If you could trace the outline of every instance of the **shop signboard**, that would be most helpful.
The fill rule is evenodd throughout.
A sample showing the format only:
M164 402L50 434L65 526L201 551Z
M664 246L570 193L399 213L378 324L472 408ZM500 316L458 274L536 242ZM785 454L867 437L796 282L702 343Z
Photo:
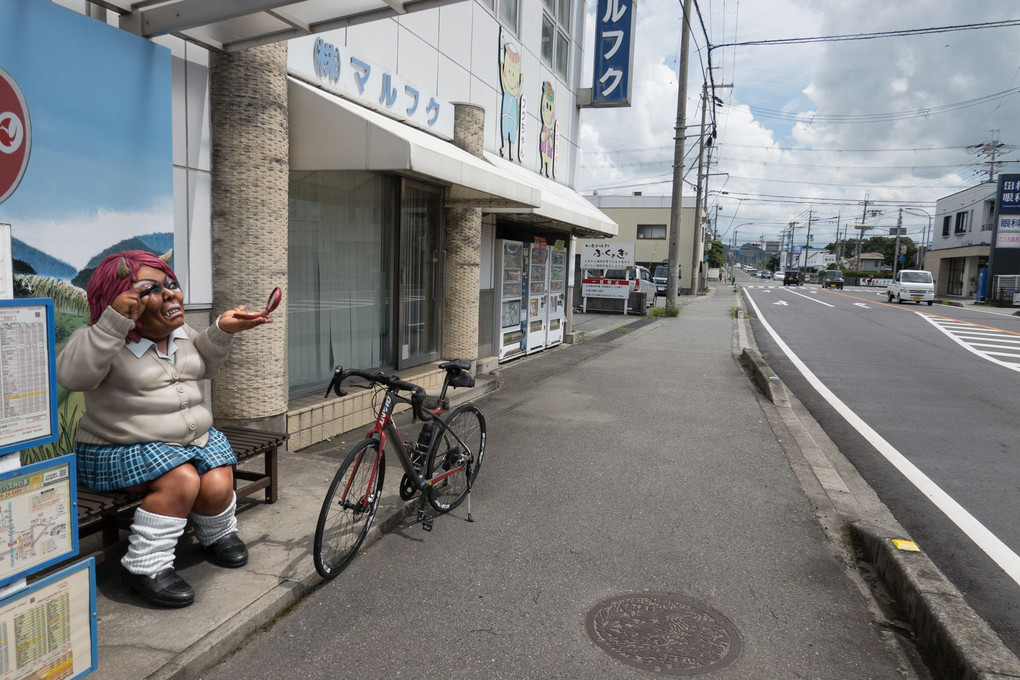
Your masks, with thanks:
M635 23L636 0L598 0L595 17L595 40L592 97L592 107L630 106Z
M346 46L346 34L342 29L293 39L288 42L288 72L304 81L389 116L449 139L453 138L453 105L435 93L408 81L396 72L370 60Z
M1020 174L1000 174L998 178L993 226L988 271L992 281L996 281L998 277L1020 274Z
M629 281L625 280L594 278L584 278L582 281L582 297L620 299L626 300L629 296L630 288Z
M580 268L585 269L613 269L631 267L635 266L635 244L607 241L580 241Z

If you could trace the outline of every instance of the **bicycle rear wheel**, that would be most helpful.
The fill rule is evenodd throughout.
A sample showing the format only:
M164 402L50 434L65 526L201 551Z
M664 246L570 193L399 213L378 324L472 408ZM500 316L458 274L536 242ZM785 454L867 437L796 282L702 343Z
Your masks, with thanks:
M437 440L431 448L426 468L428 479L447 474L429 486L427 497L431 506L439 512L447 512L458 506L466 496L468 488L468 471L470 470L472 484L477 476L484 452L486 430L484 418L478 408L468 403L455 409L445 421L449 429L438 427L435 434Z
M382 493L385 467L384 454L376 439L365 439L353 448L340 467L331 483L320 512L316 527L313 549L313 557L316 570L324 579L332 579L349 564L364 540L372 524Z

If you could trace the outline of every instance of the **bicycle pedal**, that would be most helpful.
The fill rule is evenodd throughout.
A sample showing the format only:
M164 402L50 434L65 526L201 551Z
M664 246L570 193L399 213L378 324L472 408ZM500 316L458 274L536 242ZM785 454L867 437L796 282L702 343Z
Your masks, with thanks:
M432 531L433 527L433 517L427 514L422 517L421 521L422 525L422 529L426 531Z

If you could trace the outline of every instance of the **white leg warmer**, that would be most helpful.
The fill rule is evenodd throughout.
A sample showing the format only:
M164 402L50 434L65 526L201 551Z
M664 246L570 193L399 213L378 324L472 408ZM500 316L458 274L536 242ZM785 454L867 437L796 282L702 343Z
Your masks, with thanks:
M187 523L187 519L160 515L137 508L134 516L127 554L121 560L123 566L132 574L141 574L151 577L167 568L173 568L175 546L178 540L183 534Z
M222 538L237 531L237 523L235 514L236 508L236 493L227 509L216 515L203 515L192 512L189 517L194 524L196 537L204 548L215 543Z

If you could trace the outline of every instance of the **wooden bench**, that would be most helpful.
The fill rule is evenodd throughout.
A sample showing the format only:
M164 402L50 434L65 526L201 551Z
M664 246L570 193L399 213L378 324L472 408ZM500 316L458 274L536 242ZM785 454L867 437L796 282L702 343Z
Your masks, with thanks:
M116 558L126 550L127 540L120 538L121 531L129 530L134 511L140 504L143 498L141 494L127 493L119 491L105 492L96 492L79 485L77 490L78 500L78 519L79 555L73 561L93 556L98 564L109 558ZM262 455L264 459L264 470L234 470L234 489L239 500L263 490L265 503L274 503L278 497L278 450L287 440L288 434L235 427L218 428L226 436L239 462L242 463ZM101 534L99 547L86 553L81 544L83 540L96 534Z

